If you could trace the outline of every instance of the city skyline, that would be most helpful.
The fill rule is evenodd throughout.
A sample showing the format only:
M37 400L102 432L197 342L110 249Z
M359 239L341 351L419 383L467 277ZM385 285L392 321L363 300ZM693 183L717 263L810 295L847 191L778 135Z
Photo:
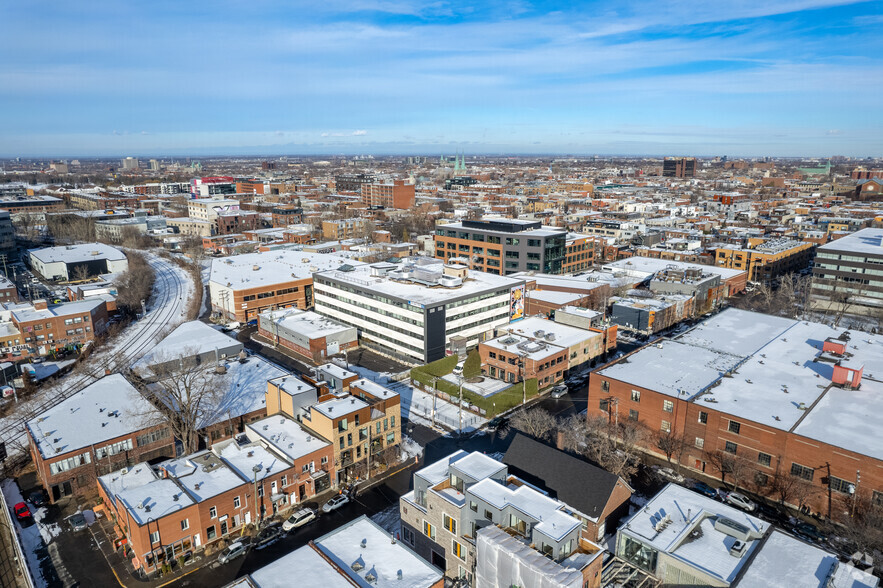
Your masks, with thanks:
M792 1L711 6L686 3L585 3L574 9L533 2L465 6L390 0L302 5L275 3L152 4L148 7L98 3L42 9L40 4L19 4L5 9L9 32L0 42L5 60L0 73L0 157L154 155L386 154L443 152L600 155L867 156L879 156L881 123L866 118L881 107L883 41L870 33L883 19L875 2Z

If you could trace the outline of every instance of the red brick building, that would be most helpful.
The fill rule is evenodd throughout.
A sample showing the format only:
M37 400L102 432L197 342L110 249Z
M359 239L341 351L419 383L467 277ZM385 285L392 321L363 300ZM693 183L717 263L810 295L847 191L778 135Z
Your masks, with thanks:
M386 208L407 209L413 208L415 204L415 185L406 183L404 180L395 180L391 182L363 184L361 187L361 202L370 206L381 206Z
M883 504L883 458L874 415L883 411L883 384L874 373L883 369L883 337L837 331L825 325L728 309L677 338L653 343L592 373L589 385L589 418L600 415L615 423L639 425L648 431L645 451L662 456L659 439L668 437L673 459L686 468L736 482L746 490L811 510L836 519L856 505Z

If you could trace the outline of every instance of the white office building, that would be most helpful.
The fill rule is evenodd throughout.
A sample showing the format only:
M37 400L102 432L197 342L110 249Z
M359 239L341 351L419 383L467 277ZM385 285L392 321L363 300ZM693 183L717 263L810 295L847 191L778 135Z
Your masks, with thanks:
M381 263L355 267L348 271L334 270L314 274L315 308L316 312L358 329L363 342L370 342L398 356L417 362L430 362L445 356L454 337L469 347L475 346L496 328L524 316L524 280L470 271L464 266L426 258L411 258L400 264Z

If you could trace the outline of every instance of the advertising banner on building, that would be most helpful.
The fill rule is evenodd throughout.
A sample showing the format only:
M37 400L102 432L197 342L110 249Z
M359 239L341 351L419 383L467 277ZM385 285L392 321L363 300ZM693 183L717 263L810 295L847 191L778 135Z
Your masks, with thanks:
M521 285L510 290L510 309L509 316L510 322L516 321L524 318L525 308L525 285Z

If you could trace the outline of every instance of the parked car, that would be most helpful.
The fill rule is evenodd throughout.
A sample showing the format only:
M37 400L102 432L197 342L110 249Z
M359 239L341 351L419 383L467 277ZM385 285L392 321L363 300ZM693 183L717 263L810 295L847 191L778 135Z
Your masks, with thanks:
M692 489L697 492L706 496L710 498L717 499L718 497L718 491L714 488L703 482L698 481L693 484Z
M777 508L762 502L757 502L754 514L762 519L772 523L781 524L787 521L787 519Z
M827 541L827 537L819 531L815 525L807 522L799 522L791 529L794 535L811 543L823 543Z
M67 519L72 530L76 532L87 528L87 523L85 518L82 513L78 512L68 517Z
M16 517L19 521L32 519L32 515L27 505L23 502L19 502L13 506L13 511Z
M40 489L41 490L36 490L30 493L28 497L28 501L34 506L38 508L46 506L49 502L48 496L44 490Z
M684 482L685 478L681 475L672 469L667 467L656 469L656 474L660 477L674 483L680 484Z
M554 399L561 399L564 395L568 393L568 387L564 385L558 385L551 389L550 397Z
M729 492L726 497L726 502L749 512L754 512L757 504L745 496L737 492Z
M323 512L328 513L339 508L349 502L348 496L344 494L338 494L330 499L330 500L323 505L322 510Z
M501 416L497 416L488 421L487 425L489 429L496 430L504 429L508 424L508 418Z
M262 530L257 537L255 549L260 550L271 545L280 539L284 533L282 525L275 523Z
M306 508L293 513L283 524L282 529L287 532L305 525L315 520L316 518L316 511L312 509Z
M245 542L239 541L235 541L223 550L221 552L218 558L218 563L225 564L243 555L247 552L248 546Z

